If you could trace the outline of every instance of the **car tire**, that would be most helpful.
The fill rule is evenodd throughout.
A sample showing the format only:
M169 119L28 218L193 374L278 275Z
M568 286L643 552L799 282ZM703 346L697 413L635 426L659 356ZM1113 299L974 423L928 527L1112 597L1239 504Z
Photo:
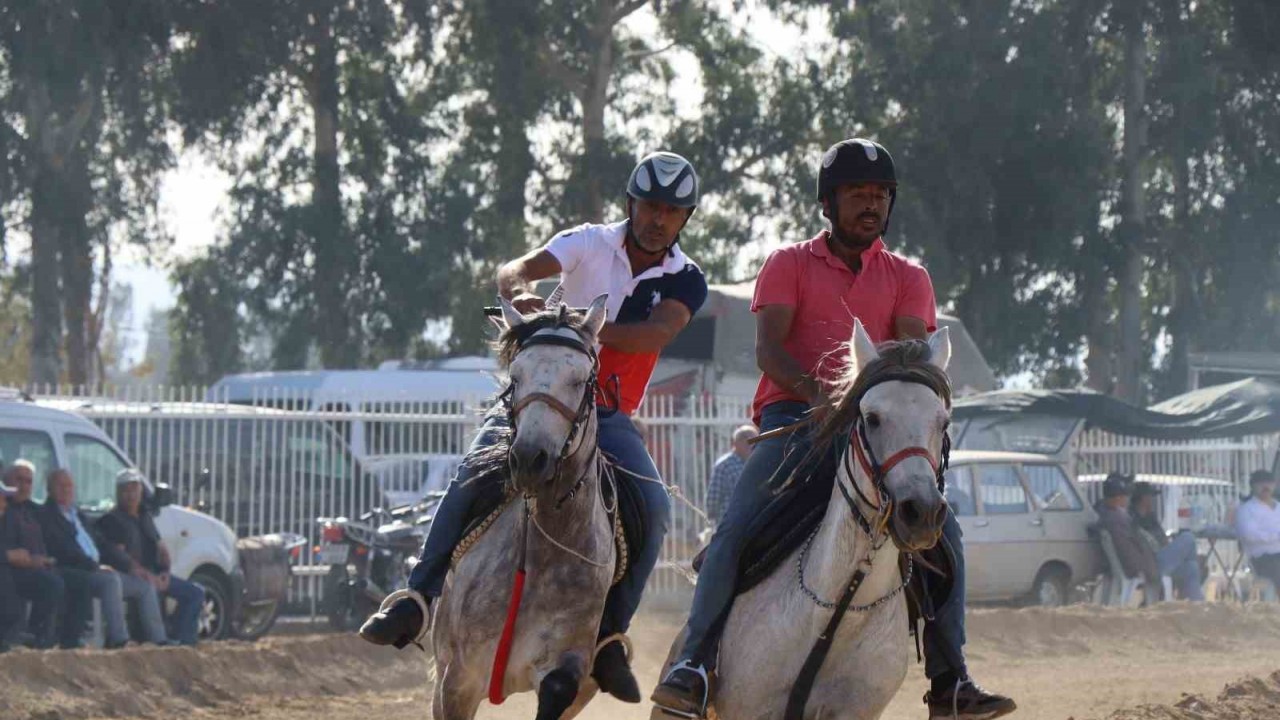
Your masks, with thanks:
M250 641L256 641L272 629L280 612L280 602L273 601L268 605L258 607L242 608L239 617L233 627L234 637L241 640Z
M1043 607L1060 607L1066 605L1069 601L1069 573L1064 568L1057 566L1046 566L1040 570L1034 583L1030 599L1033 605Z
M207 570L201 569L191 574L189 581L202 587L205 592L205 599L199 622L199 641L227 639L232 633L231 600L230 584L216 574Z

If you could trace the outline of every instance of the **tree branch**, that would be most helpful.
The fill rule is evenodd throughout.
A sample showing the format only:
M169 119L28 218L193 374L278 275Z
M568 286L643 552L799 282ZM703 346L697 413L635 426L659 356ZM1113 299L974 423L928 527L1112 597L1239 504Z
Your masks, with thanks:
M632 63L645 60L664 53L680 44L678 41L673 41L661 48L641 52L626 54L621 58L622 64Z
M626 0L616 7L610 18L610 26L616 26L619 22L643 7L650 0Z

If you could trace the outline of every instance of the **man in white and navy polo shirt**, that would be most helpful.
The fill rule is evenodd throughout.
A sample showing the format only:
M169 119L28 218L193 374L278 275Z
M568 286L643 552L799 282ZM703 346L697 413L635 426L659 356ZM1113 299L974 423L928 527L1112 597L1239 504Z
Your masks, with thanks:
M497 276L498 292L524 314L542 310L545 301L533 291L537 281L560 274L566 305L584 307L601 294L608 294L608 322L600 333L598 433L599 446L632 475L658 479L658 471L630 417L642 402L661 350L683 330L707 298L707 285L702 272L678 247L679 234L698 206L699 180L691 164L678 154L659 152L644 157L632 172L627 187L627 219L609 224L585 224L556 234L545 246L502 266ZM601 638L627 631L648 577L656 563L669 522L670 501L662 484L630 480L624 472L618 479L633 482L646 501L646 537L623 580L610 591L600 629ZM410 577L409 586L431 601L441 594L452 551L463 534L473 499L480 493L479 483L467 483L471 473L465 461L438 509L420 559ZM416 601L405 599L368 619L360 634L372 643L402 646L423 636L427 624ZM639 703L641 697L621 644L613 642L597 652L593 675L601 689L624 701ZM493 413L485 421L486 430L506 422L505 414ZM483 430L471 448L473 452L492 442Z

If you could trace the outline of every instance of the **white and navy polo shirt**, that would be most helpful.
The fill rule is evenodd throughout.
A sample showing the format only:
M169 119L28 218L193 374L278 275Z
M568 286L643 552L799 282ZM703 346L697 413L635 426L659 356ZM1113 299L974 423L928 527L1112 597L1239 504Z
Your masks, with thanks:
M555 256L562 268L563 301L570 306L584 307L601 294L609 294L607 306L609 321L620 324L640 322L648 319L654 307L666 299L674 299L685 305L693 316L708 297L707 283L699 267L675 245L662 263L634 276L624 245L628 221L609 224L586 224L563 231L552 238L543 249ZM600 384L607 398L613 390L611 378L616 377L619 409L629 415L641 404L658 357L658 353L628 353L604 345L600 352Z

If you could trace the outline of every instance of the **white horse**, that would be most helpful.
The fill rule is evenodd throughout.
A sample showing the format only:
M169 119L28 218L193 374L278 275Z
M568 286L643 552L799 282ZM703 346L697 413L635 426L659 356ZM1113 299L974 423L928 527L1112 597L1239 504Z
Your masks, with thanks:
M492 450L496 468L509 466L511 487L523 497L513 500L455 566L436 608L432 641L437 665L432 714L436 720L470 720L490 690L495 656L504 630L518 566L525 572L525 589L514 626L508 664L494 687L500 696L538 690L538 720L574 717L598 689L589 676L595 654L598 628L615 569L614 528L602 503L594 396L597 366L595 340L606 319L605 295L592 303L584 319L567 313L563 306L526 318L503 300L504 321L499 356L508 364L513 435Z
M945 372L952 351L946 328L922 342L885 343L878 351L860 322L855 322L849 373L857 376L815 443L848 440L825 515L815 534L769 577L736 599L723 630L709 716L734 720L777 720L785 717L790 694L812 648L831 622L835 605L860 569L865 574L832 638L830 649L816 676L800 716L806 719L872 720L879 717L902 684L908 667L907 620L899 553L932 547L940 536L946 507L937 485L951 403ZM671 718L655 707L652 718Z

